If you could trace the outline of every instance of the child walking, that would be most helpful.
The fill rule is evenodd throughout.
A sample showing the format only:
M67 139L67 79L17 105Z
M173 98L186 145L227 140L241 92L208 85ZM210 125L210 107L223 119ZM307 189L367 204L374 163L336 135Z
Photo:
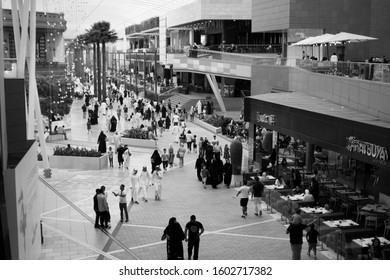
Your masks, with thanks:
M165 149L164 147L163 152L161 156L161 158L163 166L163 170L166 171L167 171L169 156L166 151L166 147Z
M318 232L315 228L313 222L311 225L310 223L310 228L306 235L306 239L308 243L308 251L307 253L309 257L310 255L311 250L313 250L315 260L317 259L316 254L317 241L319 233Z
M110 148L109 146L108 153L107 152L109 160L110 167L113 167L113 161L114 153L111 146Z
M207 169L205 164L203 164L201 172L202 182L204 189L206 189L206 182L209 175L209 171Z

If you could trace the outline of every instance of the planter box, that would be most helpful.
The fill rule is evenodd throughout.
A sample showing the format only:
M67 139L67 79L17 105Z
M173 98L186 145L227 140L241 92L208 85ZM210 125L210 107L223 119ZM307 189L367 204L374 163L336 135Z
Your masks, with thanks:
M88 157L66 156L49 156L49 160L50 168L67 169L71 169L94 170L99 170L104 169L108 167L108 155L104 155L100 157Z
M47 138L47 142L51 142L55 141L64 140L65 138L64 134L51 134L53 135L48 135Z
M156 142L155 140L143 139L137 139L121 137L121 141L123 145L127 145L130 147L138 147L145 148L156 149L157 147Z
M215 134L217 134L222 132L222 128L220 127L215 127L205 122L198 119L197 121L197 125L198 125L203 128Z

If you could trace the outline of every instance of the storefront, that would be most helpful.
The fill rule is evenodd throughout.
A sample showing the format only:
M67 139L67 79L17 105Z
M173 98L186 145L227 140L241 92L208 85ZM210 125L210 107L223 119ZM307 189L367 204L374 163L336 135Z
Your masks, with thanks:
M368 187L370 193L377 195L381 192L390 196L390 163L389 158L390 136L390 123L384 122L376 118L315 97L299 93L287 93L275 93L263 94L246 98L244 118L250 125L250 140L253 147L255 124L266 128L301 140L310 145L323 148L354 160L368 173L375 169L375 173L368 176L375 176L376 180ZM358 176L363 175L365 182L371 179L357 169L356 169L354 181L355 187L362 179ZM255 154L250 152L249 159L254 158Z

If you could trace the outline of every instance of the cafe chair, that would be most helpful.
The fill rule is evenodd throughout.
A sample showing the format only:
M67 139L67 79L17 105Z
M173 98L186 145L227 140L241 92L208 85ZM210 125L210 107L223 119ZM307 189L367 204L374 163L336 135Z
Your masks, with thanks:
M342 198L342 201L340 207L342 212L343 211L345 213L345 217L347 217L356 206L355 204L348 200L350 199L347 198Z
M382 253L382 259L385 260L390 260L390 249L383 249L381 255Z
M373 204L375 203L375 196L373 195L368 195L368 203Z
M382 224L382 218L377 215L367 215L365 221L365 227L371 226L375 226L375 232L379 226L380 227Z
M356 222L359 223L363 216L365 216L369 214L369 212L361 210L362 207L358 207L357 209L357 213Z

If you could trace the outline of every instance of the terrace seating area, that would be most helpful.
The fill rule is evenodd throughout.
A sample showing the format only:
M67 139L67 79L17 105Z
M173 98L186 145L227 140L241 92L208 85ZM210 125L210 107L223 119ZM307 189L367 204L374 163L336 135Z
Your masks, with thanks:
M335 254L337 259L372 259L372 240L377 236L380 240L379 249L383 254L374 258L385 259L389 259L388 252L390 245L389 235L390 231L390 205L380 203L372 196L367 196L363 192L354 190L348 185L339 183L335 180L332 181L325 179L320 180L320 189L321 195L319 201L315 201L307 202L303 200L304 195L301 193L294 193L292 188L288 185L280 186L275 185L275 177L269 175L259 177L265 186L263 200L267 205L267 210L271 213L279 213L282 224L288 224L292 216L298 208L301 210L302 221L306 224L316 220L315 226L319 233L319 241L318 245L323 250L330 250ZM243 173L243 180L252 180L260 174L254 173Z

